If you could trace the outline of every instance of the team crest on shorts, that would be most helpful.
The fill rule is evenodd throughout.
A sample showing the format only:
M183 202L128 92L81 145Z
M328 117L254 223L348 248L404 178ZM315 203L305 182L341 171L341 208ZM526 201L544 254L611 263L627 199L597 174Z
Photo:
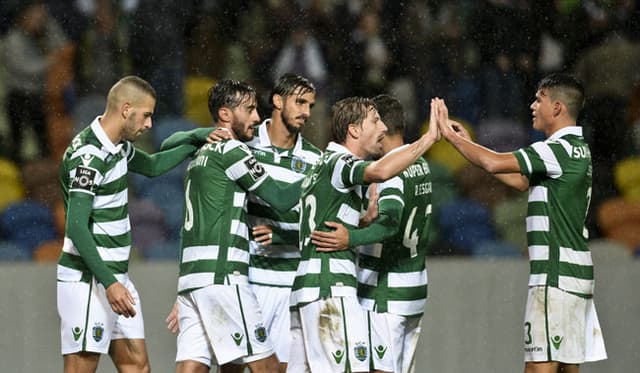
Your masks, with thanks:
M264 342L267 338L267 332L263 325L259 323L254 331L254 332L256 339L260 342Z
M97 342L99 342L102 340L104 333L104 328L102 323L96 323L92 329L92 335L93 339Z
M291 169L295 172L300 173L304 173L307 167L307 162L303 159L299 157L295 156L292 158L291 165Z
M359 360L364 361L367 359L368 355L368 349L366 343L362 342L357 342L354 348L355 357Z

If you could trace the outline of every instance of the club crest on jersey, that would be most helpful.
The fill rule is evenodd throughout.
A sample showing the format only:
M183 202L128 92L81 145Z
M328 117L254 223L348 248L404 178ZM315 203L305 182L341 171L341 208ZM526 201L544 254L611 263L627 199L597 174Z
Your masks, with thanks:
M364 361L367 359L368 355L368 350L367 346L365 342L357 342L354 348L355 357L360 361Z
M264 342L267 338L267 332L263 325L262 324L258 324L254 331L254 332L256 339L260 342Z
M297 173L304 173L308 165L306 161L299 157L295 156L292 158L291 165L291 170Z
M265 174L265 170L262 166L262 165L258 163L255 157L248 157L244 162L244 163L248 170L249 175L251 176L254 181L257 180Z
M92 329L92 335L93 339L97 342L99 342L102 340L104 333L104 328L102 323L96 323Z
M83 166L79 166L76 168L76 172L71 185L71 189L83 189L91 192L95 182L96 170L94 169Z

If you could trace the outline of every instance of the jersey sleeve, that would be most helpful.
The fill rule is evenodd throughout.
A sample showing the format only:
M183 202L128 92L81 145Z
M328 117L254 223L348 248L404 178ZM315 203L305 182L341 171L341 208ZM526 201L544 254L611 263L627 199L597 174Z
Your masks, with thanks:
M342 154L336 162L336 164L333 170L331 181L332 185L337 189L341 190L350 188L356 185L365 185L369 184L364 181L364 170L371 162L362 160L350 154Z
M259 163L246 145L236 140L230 140L225 144L223 157L223 161L226 175L229 179L234 181L244 189L248 191L252 191L259 187L266 179L268 175L263 166Z
M553 150L554 147L559 145L555 143L547 141L541 141L513 152L520 166L520 173L532 180L548 177L549 178L556 178L562 175L562 171L557 158Z

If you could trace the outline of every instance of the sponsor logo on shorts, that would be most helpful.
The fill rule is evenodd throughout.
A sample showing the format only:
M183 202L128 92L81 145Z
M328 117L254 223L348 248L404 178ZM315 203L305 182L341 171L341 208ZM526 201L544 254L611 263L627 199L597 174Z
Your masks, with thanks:
M266 329L261 325L263 324L258 324L258 325L254 331L255 336L258 341L260 342L264 342L267 338L267 333Z
M340 364L344 356L344 351L342 350L336 350L336 351L332 353L332 355L337 364Z
M92 329L92 335L93 339L97 342L101 341L104 335L104 328L102 323L96 323Z
M231 335L234 341L237 346L241 346L240 345L244 336L243 334L237 332Z
M524 351L529 353L534 352L543 352L543 348L539 346L535 346L533 347L526 347L525 346Z
M368 355L368 349L366 343L362 342L358 342L354 348L355 357L360 361L364 361L367 359Z
M557 335L553 337L552 336L551 341L555 349L558 350L563 340L563 337Z
M72 327L72 332L74 340L74 341L78 341L82 334L83 331L84 330L79 327L74 327L73 329Z
M304 159L303 159L299 157L295 156L292 158L291 167L292 171L299 173L303 173L306 169L307 168L307 164Z
M374 348L374 349L379 359L381 360L383 359L385 354L386 354L387 348L386 346L379 345Z

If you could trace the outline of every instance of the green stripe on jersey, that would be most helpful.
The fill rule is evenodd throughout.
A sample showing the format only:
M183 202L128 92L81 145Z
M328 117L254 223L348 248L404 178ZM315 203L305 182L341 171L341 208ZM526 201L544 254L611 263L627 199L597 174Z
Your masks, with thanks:
M250 272L249 281L256 284L283 287L282 278L289 278L283 272L295 271L299 261L300 252L298 238L299 209L297 206L287 212L281 213L251 194L248 203L248 219L250 227L262 224L274 226L288 233L285 237L291 237L291 241L280 243L276 245L263 246L253 240L250 241L251 258L250 267L260 270ZM267 130L271 120L267 119L256 129L257 136L247 144L256 158L265 168L271 177L280 182L290 184L301 179L311 172L312 167L320 157L322 153L319 149L298 134L294 147L290 149L279 149L271 145ZM293 285L289 281L288 286Z
M93 207L89 222L89 228L98 247L113 248L119 248L119 258L126 257L127 260L115 261L108 257L101 257L107 267L111 269L113 274L123 274L127 272L131 240L128 218L127 171L128 158L134 151L133 146L130 142L124 141L116 146L110 143L96 118L91 125L82 130L73 140L65 152L60 170L60 182L66 209L71 192L78 193L85 193L93 195ZM83 281L89 281L92 275L71 243L70 247L61 255L58 265L81 272ZM78 179L78 169L89 170L93 179L88 183L88 178L83 181ZM116 232L108 233L112 226L116 227ZM93 233L94 229L102 233Z
M373 300L370 311L395 313L405 316L418 316L415 312L410 313L390 307L388 302L401 301L426 300L427 292L427 283L425 263L428 238L427 234L432 218L431 204L432 192L432 176L428 163L421 157L398 176L378 185L379 201L381 210L386 200L392 203L399 200L404 202L398 233L382 242L382 247L371 245L360 249L358 297ZM378 278L375 284L365 283L362 270L369 274L376 274L369 278ZM397 282L389 283L389 276L398 279L411 277L415 283ZM362 306L368 307L363 301ZM424 272L424 276L418 275Z
M593 266L587 243L588 236L584 224L590 201L592 177L591 154L588 146L582 136L582 129L578 127L566 127L558 131L545 141L535 143L513 153L519 162L521 173L529 179L529 200L527 218L527 236L531 263L530 286L539 285L553 286L575 294L589 296L593 291Z

